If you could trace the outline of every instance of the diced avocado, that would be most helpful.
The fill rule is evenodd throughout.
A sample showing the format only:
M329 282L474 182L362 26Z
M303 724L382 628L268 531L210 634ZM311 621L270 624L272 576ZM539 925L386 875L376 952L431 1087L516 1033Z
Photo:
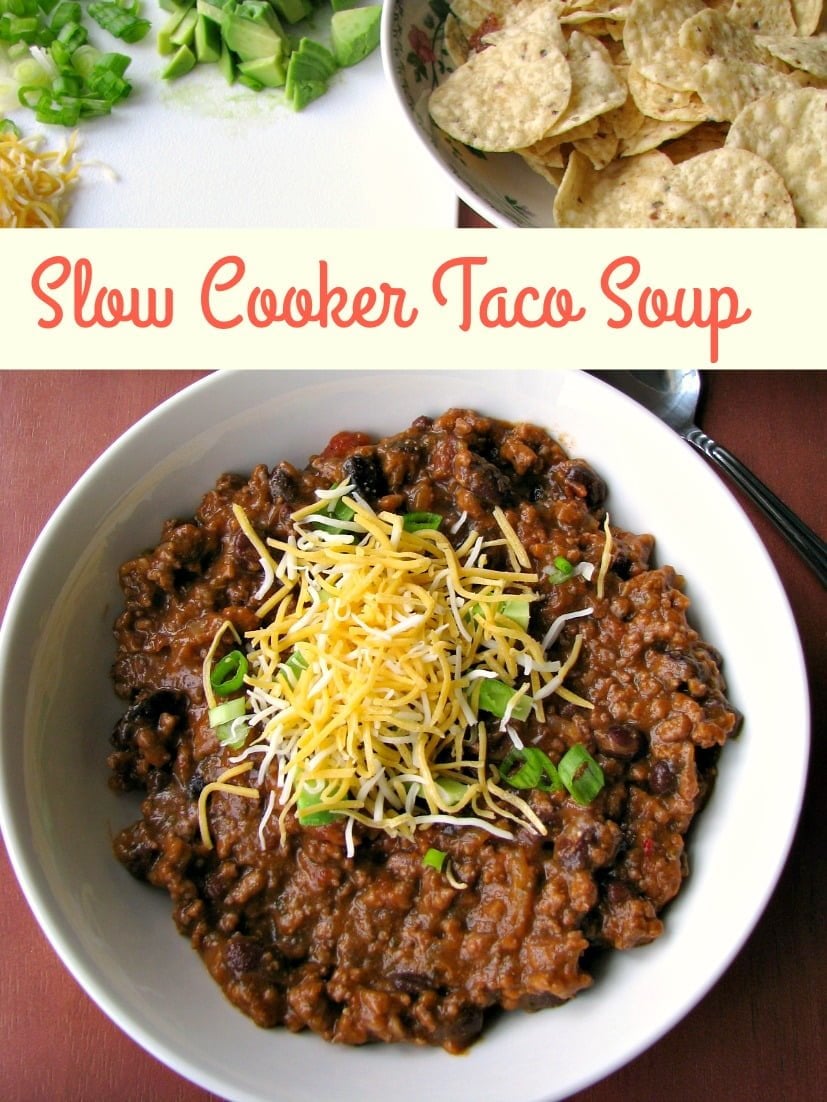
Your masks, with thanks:
M180 77L191 71L194 67L196 63L195 55L187 45L181 45L172 57L163 71L161 75L163 79L170 80Z
M159 7L163 10L169 13L174 14L179 11L184 11L193 6L196 0L159 0ZM46 10L45 4L40 6Z
M159 28L157 36L157 44L158 52L163 56L173 54L178 44L171 42L171 37L179 28L184 18L187 14L188 9L184 8L178 8L163 25Z
M333 53L338 64L343 67L355 65L369 55L378 46L380 37L381 5L371 5L359 8L352 8L334 12L331 19L331 41Z
M235 52L242 61L271 57L283 57L285 41L282 32L273 28L269 21L256 21L242 16L239 9L226 19L222 29L224 39L229 49Z
M296 52L303 58L313 59L328 77L333 75L338 67L335 57L328 48L316 41L305 37L300 40Z
M193 7L186 11L178 26L172 31L169 37L170 42L174 47L185 46L191 47L194 41L195 29L198 18L197 10Z
M233 13L237 7L236 0L202 0L197 0L196 6L198 13L221 26L227 16Z
M290 102L294 109L298 111L306 107L309 103L323 95L328 89L327 81L303 80L294 85L293 92Z
M204 15L199 13L195 29L194 43L196 56L198 63L214 63L220 60L222 45L222 37L219 25Z
M283 35L283 31L276 11L267 0L244 0L236 6L235 13L240 17L258 23L265 23L277 30Z
M233 54L222 38L221 47L221 53L218 62L219 70L224 77L227 83L231 85L235 82L237 74L237 69Z
M330 0L331 8L333 12L346 10L357 6L359 0Z
M282 87L286 80L286 70L281 58L272 57L240 62L238 69L239 74L252 78L265 87Z
M296 23L312 14L313 6L310 0L271 0L274 7L280 16L281 16L289 23Z

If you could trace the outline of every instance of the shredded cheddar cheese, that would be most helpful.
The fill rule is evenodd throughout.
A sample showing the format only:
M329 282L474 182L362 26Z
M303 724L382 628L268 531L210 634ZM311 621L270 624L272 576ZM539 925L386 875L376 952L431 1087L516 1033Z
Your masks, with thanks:
M42 150L42 138L18 136L12 129L0 131L0 228L32 228L55 227L61 225L67 208L69 194L79 174L79 168L75 156L77 137L73 134L63 149L58 151Z
M607 513L605 517L604 524L605 541L600 563L596 587L596 596L601 600L604 594L605 579L609 569L611 562L613 547L613 539L609 522L609 514Z
M211 795L218 792L222 792L251 799L258 799L260 794L256 788L228 784L229 781L251 770L253 763L247 762L232 767L223 772L218 779L205 785L199 796L198 805L198 814L200 831L203 844L208 849L212 848L207 811L207 803Z
M581 636L564 663L547 658L544 645L507 611L538 599L531 561L504 513L494 510L503 538L487 542L472 530L457 549L437 527L408 531L401 515L373 510L348 486L318 494L323 501L293 513L294 536L262 541L239 506L233 508L239 524L259 554L265 578L258 592L261 626L245 634L249 667L245 678L251 738L237 760L245 770L257 763L259 788L267 775L278 796L269 799L264 819L278 812L280 825L292 807L302 816L343 815L349 852L354 822L409 837L418 826L439 822L478 826L500 837L512 837L503 819L545 834L545 828L522 797L498 784L497 768L488 763L486 725L479 713L480 687L485 679L497 679L513 691L499 725L520 745L510 719L521 700L542 720L544 699L558 690L580 654ZM507 548L511 570L487 565L492 546ZM204 790L225 792L232 770ZM339 516L319 509L336 499L345 507ZM206 834L206 800L202 792L202 833ZM258 789L232 789L238 794L258 794Z

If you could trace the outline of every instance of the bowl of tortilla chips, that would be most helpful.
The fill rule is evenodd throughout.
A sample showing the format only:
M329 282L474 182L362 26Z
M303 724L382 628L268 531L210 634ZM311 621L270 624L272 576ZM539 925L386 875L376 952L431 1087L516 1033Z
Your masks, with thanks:
M450 176L456 192L477 212L499 227L782 228L827 227L827 18L821 0L418 0L396 0L383 11L383 57L388 78L403 111L425 149Z

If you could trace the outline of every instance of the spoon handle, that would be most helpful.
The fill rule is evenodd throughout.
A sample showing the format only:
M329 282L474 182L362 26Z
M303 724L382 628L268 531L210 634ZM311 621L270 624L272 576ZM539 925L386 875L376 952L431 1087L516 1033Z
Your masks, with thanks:
M682 434L686 440L725 471L753 502L769 517L815 572L823 586L827 586L827 544L814 532L734 455L725 447L714 440L695 425Z

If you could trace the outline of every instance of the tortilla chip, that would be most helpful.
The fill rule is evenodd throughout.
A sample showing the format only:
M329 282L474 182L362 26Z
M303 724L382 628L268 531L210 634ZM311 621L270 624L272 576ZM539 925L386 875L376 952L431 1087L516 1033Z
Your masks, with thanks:
M717 121L732 120L749 103L769 93L782 93L792 86L784 65L761 46L756 35L718 11L707 9L685 21L680 30L679 39L683 47L706 59L697 74L696 85L697 91L707 108L709 116Z
M622 104L627 96L626 86L616 73L610 57L604 47L597 41L575 30L569 38L567 58L571 76L571 95L566 109L550 131L550 135L563 133Z
M791 35L796 33L796 23L793 16L789 0L733 0L727 12L729 19L745 27L756 34L771 35Z
M602 171L596 171L584 155L574 150L570 157L563 180L555 198L554 213L557 225L564 228L587 227L605 228L618 227L653 228L672 227L709 226L710 220L703 208L681 193L671 190L668 181L673 166L668 157L658 152L650 152L637 157L614 161Z
M714 149L723 147L729 127L725 123L706 122L694 127L684 135L663 144L660 148L676 164Z
M572 83L568 62L555 43L555 36L551 33L520 29L497 37L497 41L481 52L471 54L467 62L455 70L429 97L430 116L443 131L472 148L495 152L512 151L532 144L550 131L568 105Z
M789 37L768 37L758 36L758 42L775 57L793 68L806 72L821 80L827 80L827 37L813 38Z
M631 65L628 75L629 92L642 113L650 118L665 121L677 121L702 122L708 117L708 110L697 93L677 90L651 80Z
M454 15L448 15L444 27L444 43L455 69L459 67L466 62L471 52L465 28Z
M808 36L816 33L820 28L822 21L823 0L791 0L791 7L798 34L802 36Z
M701 0L633 0L624 28L623 41L630 63L642 74L652 81L678 90L695 91L695 75L703 60L684 48L678 41L680 29L687 19L707 9Z
M725 147L698 155L675 166L672 175L672 183L709 211L714 226L724 228L795 228L796 216L792 201L781 176L762 158L744 149Z
M827 91L805 88L759 99L745 107L733 122L725 146L746 149L765 159L781 176L792 199L800 227L827 227Z
M639 155L659 148L665 143L673 140L685 134L695 128L696 123L692 121L664 121L652 119L645 117L641 126L628 138L620 142L619 155L625 158Z

